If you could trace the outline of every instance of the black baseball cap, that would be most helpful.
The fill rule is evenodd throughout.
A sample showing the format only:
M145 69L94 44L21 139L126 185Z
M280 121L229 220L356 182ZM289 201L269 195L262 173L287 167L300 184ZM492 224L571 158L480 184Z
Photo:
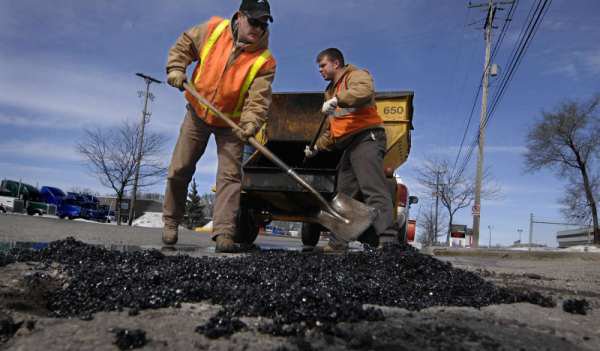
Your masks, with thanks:
M270 10L270 6L267 0L243 0L240 6L239 10L241 11L251 18L259 20L264 17L267 17L270 22L273 22L273 18L272 18Z

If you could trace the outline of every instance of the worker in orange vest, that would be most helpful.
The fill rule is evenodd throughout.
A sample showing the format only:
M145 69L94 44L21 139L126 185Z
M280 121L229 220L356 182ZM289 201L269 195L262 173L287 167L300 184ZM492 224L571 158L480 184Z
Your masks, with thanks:
M186 69L192 62L197 61L190 83L203 96L224 113L239 124L241 131L234 131L187 92L184 97L188 100L187 110L172 157L168 173L163 212L164 227L162 241L167 245L174 245L178 239L178 226L183 219L188 187L199 160L204 152L211 134L216 138L218 161L213 221L213 239L216 243L216 252L237 252L243 249L235 240L235 220L239 205L241 182L241 162L244 140L255 134L266 120L271 101L271 87L275 74L276 62L268 49L269 25L273 20L268 0L243 0L239 9L230 20L217 17L213 17L206 22L189 29L179 37L169 52L167 66L168 84L183 91L183 83L187 81Z
M319 137L313 147L307 146L304 153L307 158L314 157L318 152L336 149L345 151L340 161L337 184L337 191L350 196L360 195L366 204L376 209L378 213L372 226L358 239L374 247L379 246L379 235L393 231L392 199L385 180L383 161L386 150L386 136L382 120L377 111L375 102L373 80L369 72L349 64L345 64L342 52L335 48L329 48L319 53L317 60L319 71L324 79L330 82L325 91L325 99L321 112L328 115L328 126ZM348 244L337 240L330 240L325 250L336 250L345 249Z

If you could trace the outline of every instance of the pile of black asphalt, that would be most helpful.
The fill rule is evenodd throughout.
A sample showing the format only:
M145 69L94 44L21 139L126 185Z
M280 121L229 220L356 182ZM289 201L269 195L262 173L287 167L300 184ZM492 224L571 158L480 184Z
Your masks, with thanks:
M454 268L450 264L419 253L410 246L388 245L381 249L335 255L286 251L265 251L232 257L192 257L185 255L165 255L156 250L130 252L110 251L105 248L89 245L70 238L50 243L48 247L40 250L14 249L4 254L0 253L0 266L15 262L38 262L45 264L60 263L70 281L49 293L47 305L52 317L78 317L84 319L93 318L94 312L127 310L134 316L139 310L169 307L180 307L181 303L206 301L223 306L221 311L195 330L214 339L246 328L240 317L265 317L266 322L258 328L260 332L279 336L301 336L311 329L335 333L336 324L343 322L378 321L385 319L383 313L371 305L400 307L415 311L434 306L469 306L478 308L486 305L525 302L548 307L555 305L553 300L538 293L497 287L474 273Z

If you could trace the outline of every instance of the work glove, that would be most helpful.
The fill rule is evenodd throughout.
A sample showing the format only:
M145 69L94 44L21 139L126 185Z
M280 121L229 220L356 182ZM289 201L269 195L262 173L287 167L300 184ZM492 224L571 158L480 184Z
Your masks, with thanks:
M312 157L316 156L319 151L319 150L316 145L311 148L309 145L306 145L305 149L304 150L305 158L308 159L312 158Z
M246 142L248 141L248 138L252 137L256 134L257 130L256 126L251 123L247 123L243 125L240 125L240 128L234 128L233 130L237 137Z
M321 110L322 112L323 113L328 115L333 113L337 107L338 106L338 102L337 97L334 97L324 102Z
M180 91L184 91L183 83L187 81L187 78L185 73L181 71L177 70L172 70L168 73L167 78L167 80L168 84L180 90Z

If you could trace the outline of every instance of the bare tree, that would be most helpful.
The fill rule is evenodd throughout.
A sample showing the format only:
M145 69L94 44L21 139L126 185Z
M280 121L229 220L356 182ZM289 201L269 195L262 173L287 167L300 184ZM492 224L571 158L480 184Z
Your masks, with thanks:
M121 205L126 189L132 184L140 135L139 126L135 123L124 121L118 128L94 129L86 129L84 137L77 146L77 151L84 156L88 163L89 170L95 175L102 185L113 189L116 195L117 224L121 225ZM166 139L164 135L156 133L146 133L144 139L138 188L143 188L160 182L166 174L166 167L160 158Z
M572 190L577 189L576 183L581 183L588 208L591 213L594 232L594 244L600 244L600 234L598 223L597 203L594 194L593 184L595 178L592 173L594 164L598 159L600 148L600 117L597 113L600 102L600 93L590 99L582 102L570 100L566 100L559 105L554 112L542 112L543 117L530 130L527 137L526 170L532 172L545 168L553 169L562 177L570 180Z
M429 196L434 200L437 193L441 206L446 210L448 217L448 224L446 230L446 243L449 244L452 225L454 217L459 210L469 207L473 204L475 196L474 186L475 180L462 174L453 174L448 161L449 160L429 157L423 165L417 168L417 179L420 184L427 189ZM481 193L481 199L493 199L500 196L501 190L499 186L491 180L490 171L486 170L483 176L483 187Z
M569 184L566 185L565 192L562 198L559 200L563 207L561 211L564 217L572 223L579 223L583 225L589 225L593 221L591 208L588 204L584 185L578 177L569 176ZM594 199L598 199L600 195L600 176L597 173L590 178L591 188Z
M99 193L89 188L85 187L75 186L71 186L68 191L70 192L82 194L87 194L97 196L101 195Z
M445 213L438 214L438 222L436 228L435 221L435 212L434 203L432 203L431 206L425 206L429 208L428 209L419 213L419 216L417 221L418 225L421 230L421 234L418 239L419 242L425 246L429 246L433 245L438 242L440 238L445 236L446 230L445 223L447 219Z

